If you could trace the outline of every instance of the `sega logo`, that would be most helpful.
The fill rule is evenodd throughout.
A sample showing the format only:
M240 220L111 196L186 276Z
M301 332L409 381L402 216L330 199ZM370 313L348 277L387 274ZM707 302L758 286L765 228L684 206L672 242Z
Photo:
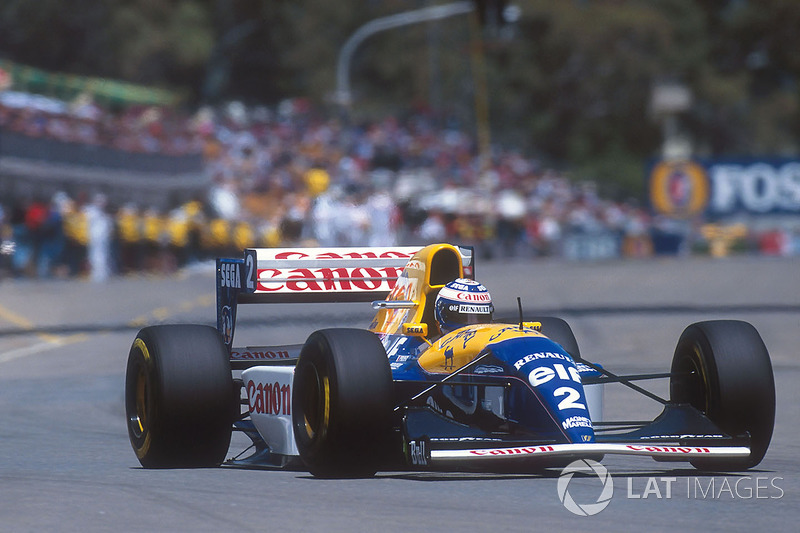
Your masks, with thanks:
M241 277L239 265L238 263L229 263L225 262L220 264L220 285L221 287L242 289L241 281Z
M291 415L291 386L288 384L282 384L278 382L264 384L260 383L256 384L252 379L247 384L247 393L250 413L269 415Z

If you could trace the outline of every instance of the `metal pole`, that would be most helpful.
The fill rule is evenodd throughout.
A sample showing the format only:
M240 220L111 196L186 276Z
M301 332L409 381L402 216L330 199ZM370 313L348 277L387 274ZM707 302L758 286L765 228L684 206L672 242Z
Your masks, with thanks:
M335 98L340 105L349 106L352 101L349 76L350 64L353 53L366 38L381 31L407 25L423 22L443 19L473 11L475 5L470 1L461 1L436 6L423 8L376 19L365 24L356 30L348 39L342 47L339 54L337 65L337 89Z

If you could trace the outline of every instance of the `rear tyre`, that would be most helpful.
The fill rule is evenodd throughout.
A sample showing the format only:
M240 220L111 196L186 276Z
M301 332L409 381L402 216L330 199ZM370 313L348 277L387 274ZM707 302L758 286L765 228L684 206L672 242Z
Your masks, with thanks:
M310 472L317 477L368 477L374 475L387 456L386 444L390 434L390 419L393 405L392 376L385 350L375 334L367 330L351 329L329 329L312 332L302 349L295 371L292 405L294 433L300 455Z
M216 328L199 325L162 325L142 328L135 339L129 353L126 376L125 399L128 431L131 444L142 466L146 468L204 467L218 465L224 460L230 444L232 425L237 406L234 401L233 384L228 353Z
M691 461L692 465L701 470L728 471L741 471L758 465L766 453L773 432L775 412L775 385L769 354L757 330L748 322L729 320L696 322L685 329L678 342L670 370L675 375L670 382L671 402L688 403L703 413L722 430L734 436L750 433L751 453L749 457L722 460L698 459Z

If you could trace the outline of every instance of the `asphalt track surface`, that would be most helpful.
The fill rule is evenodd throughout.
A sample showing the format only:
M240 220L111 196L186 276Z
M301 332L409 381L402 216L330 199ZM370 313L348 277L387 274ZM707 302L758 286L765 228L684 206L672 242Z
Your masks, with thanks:
M794 531L800 515L800 260L747 258L679 259L592 263L534 262L478 263L477 275L491 290L499 311L514 315L519 295L527 314L557 314L570 321L584 356L622 373L667 371L679 333L692 321L722 318L746 319L757 327L771 353L777 387L777 420L772 444L762 464L742 474L700 474L689 467L633 457L607 457L604 461L615 486L609 505L595 516L575 516L562 505L557 492L559 470L542 475L510 473L382 472L370 480L317 480L304 472L235 469L147 470L140 468L127 439L123 402L124 372L129 347L140 325L161 323L214 323L213 275L208 267L165 278L118 278L100 286L82 281L0 281L0 531L193 531L538 531L550 529L677 531ZM303 341L311 330L326 326L364 326L372 314L367 308L348 305L333 312L329 306L248 306L242 310L236 345ZM631 418L655 416L659 410L655 403L618 387L606 389L606 413ZM594 503L601 492L598 476L575 477L568 485L569 494L579 503ZM654 391L666 395L667 384L647 385ZM245 443L235 439L229 455L238 453Z

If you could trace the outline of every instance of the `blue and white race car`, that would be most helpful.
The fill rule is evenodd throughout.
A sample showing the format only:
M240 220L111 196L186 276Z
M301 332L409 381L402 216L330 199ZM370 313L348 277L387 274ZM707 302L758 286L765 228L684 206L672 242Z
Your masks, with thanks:
M610 454L650 456L658 461L687 461L699 469L734 471L754 467L763 459L772 436L775 411L774 377L768 352L757 330L747 322L729 320L698 322L687 327L679 339L668 373L620 376L582 357L569 324L556 317L493 318L491 296L474 278L474 255L470 248L439 244L418 248L245 249L243 257L217 259L217 327L184 324L149 326L139 331L128 354L125 399L130 442L142 466L152 469L226 464L304 468L321 477L369 476L380 470L415 469L537 469ZM238 305L287 302L370 302L377 313L367 329L337 328L314 331L300 344L235 347L233 343ZM663 405L661 413L652 421L614 420L603 412L603 388L611 383L623 385ZM226 460L234 429L251 437L253 452L247 458ZM669 379L669 398L663 398L636 384L644 379Z

